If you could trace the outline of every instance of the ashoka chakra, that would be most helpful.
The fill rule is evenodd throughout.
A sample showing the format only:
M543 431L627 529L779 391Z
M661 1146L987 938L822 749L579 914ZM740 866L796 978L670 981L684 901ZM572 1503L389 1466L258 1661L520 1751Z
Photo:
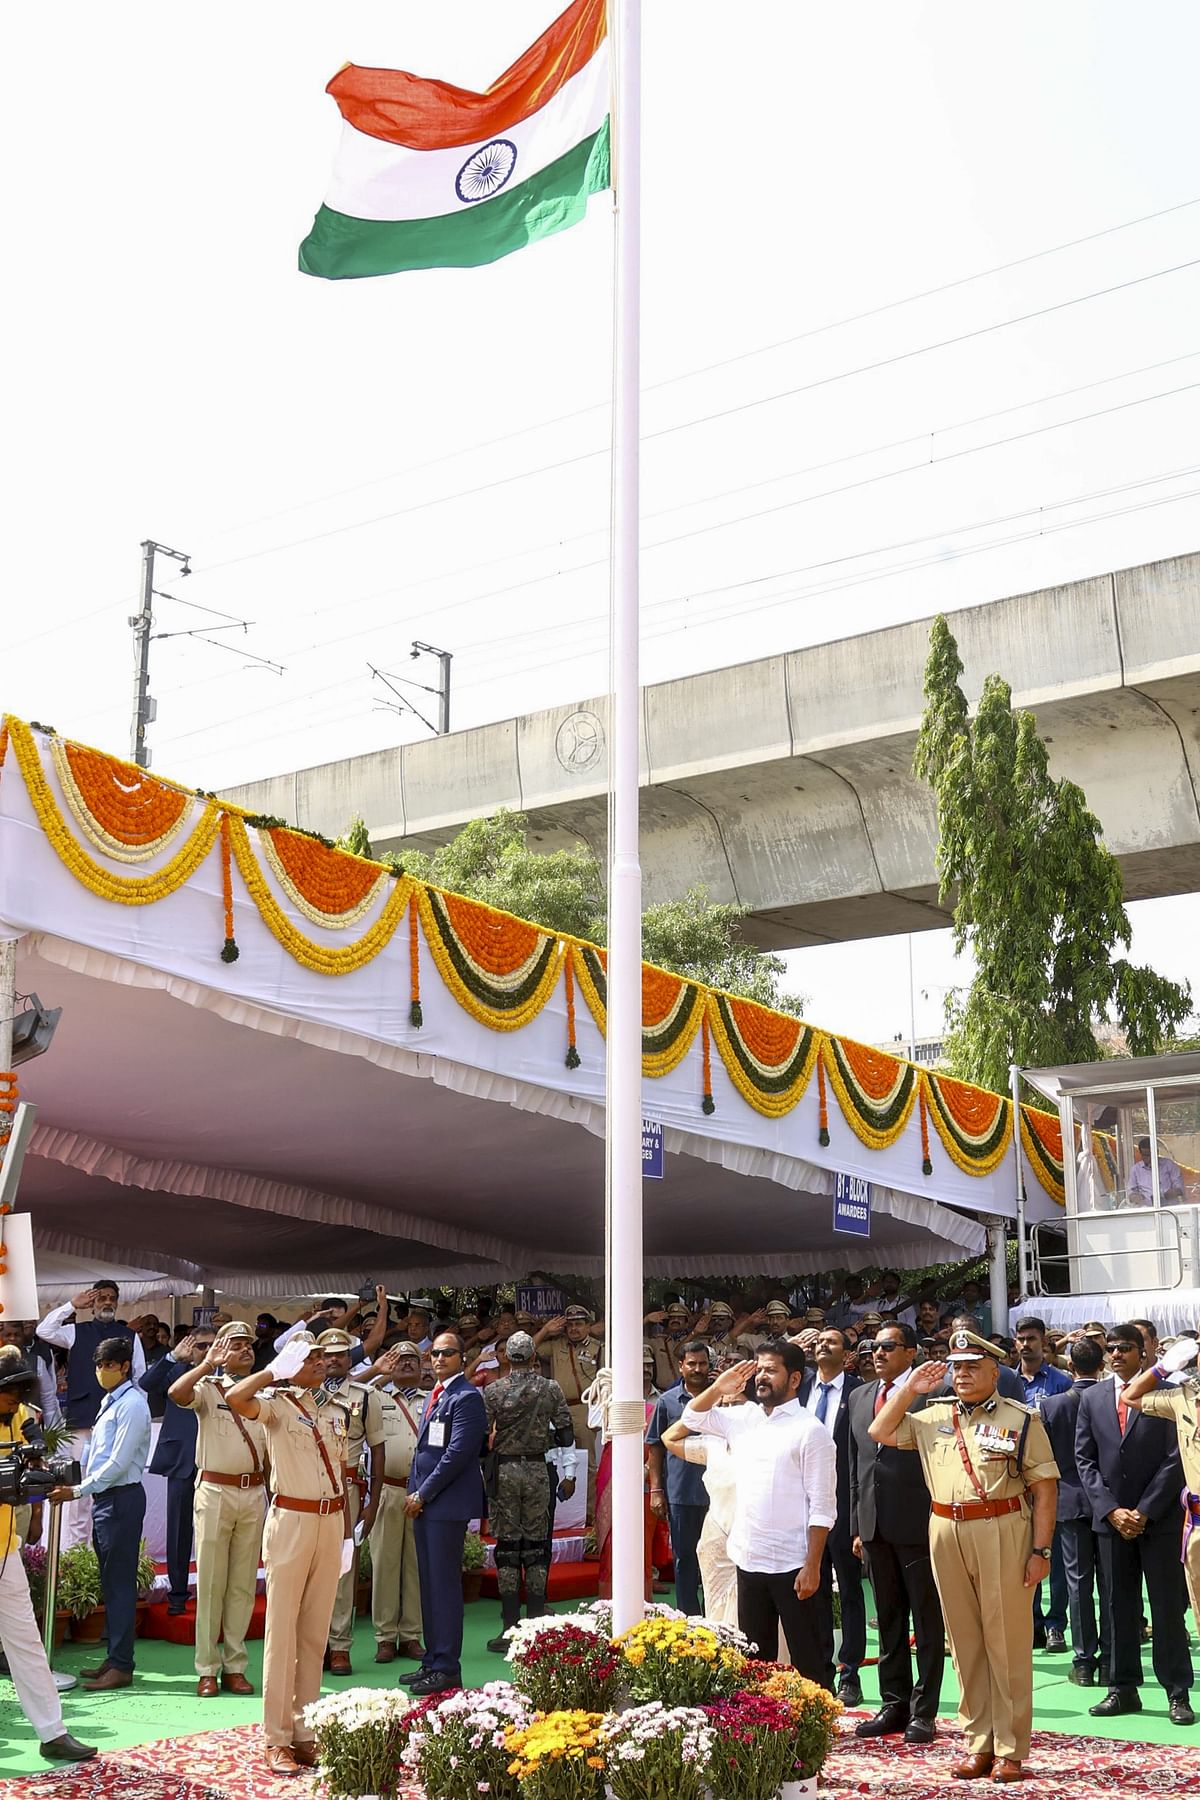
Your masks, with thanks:
M517 146L510 140L499 138L489 142L473 152L459 171L455 183L456 193L461 201L468 204L487 199L504 187L512 175L517 159Z

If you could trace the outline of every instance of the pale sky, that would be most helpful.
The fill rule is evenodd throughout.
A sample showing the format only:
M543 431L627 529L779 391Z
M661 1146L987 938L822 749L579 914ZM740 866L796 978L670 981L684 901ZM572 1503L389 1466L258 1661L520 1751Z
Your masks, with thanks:
M126 755L139 543L147 535L192 554L193 580L160 563L159 589L254 623L226 640L285 666L282 676L183 637L153 645L154 767L214 787L423 736L420 723L377 708L367 662L407 675L414 636L453 650L456 727L596 694L604 688L611 225L606 196L593 201L587 224L487 269L324 284L298 275L295 251L324 193L339 121L323 85L344 61L390 65L483 87L551 21L559 0L456 0L425 9L355 0L99 8L68 0L53 8L7 9L0 28L10 79L3 121L8 227L3 706ZM967 8L946 3L718 6L711 0L648 0L645 9L643 679L655 681L1175 553L1200 545L1200 157L1193 120L1200 17L1193 5L1089 0ZM796 954L792 973L820 1021L871 1038L909 1031L908 946L900 939ZM1193 900L1138 907L1136 951L1200 987ZM918 1030L935 1029L953 972L942 933L914 942ZM209 616L162 600L159 630L192 630Z

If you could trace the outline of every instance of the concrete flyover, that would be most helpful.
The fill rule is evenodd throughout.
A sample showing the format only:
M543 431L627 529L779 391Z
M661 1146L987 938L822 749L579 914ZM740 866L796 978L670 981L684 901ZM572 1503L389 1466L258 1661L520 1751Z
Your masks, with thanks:
M669 898L702 881L716 900L737 900L752 909L746 934L764 947L783 948L941 927L948 917L937 901L934 813L930 793L910 774L930 622L924 620L649 687L643 692L641 825L646 902ZM1200 889L1200 553L1102 575L960 611L952 619L973 703L989 671L1009 679L1016 703L1033 709L1050 745L1054 769L1080 783L1123 867L1127 897L1136 899ZM580 838L604 853L607 700L595 699L260 781L226 793L239 804L336 836L361 812L377 849L430 848L472 819L504 807L526 812L535 841L547 848Z

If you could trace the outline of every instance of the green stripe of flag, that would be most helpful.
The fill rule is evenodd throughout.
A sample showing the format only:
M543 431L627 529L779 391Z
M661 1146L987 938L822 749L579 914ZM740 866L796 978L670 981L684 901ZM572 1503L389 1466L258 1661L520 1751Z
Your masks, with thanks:
M610 186L609 120L599 130L527 181L484 201L449 215L400 221L360 220L322 206L299 252L300 271L329 280L367 277L420 268L481 266L496 260L532 242L575 225L584 217L589 196Z

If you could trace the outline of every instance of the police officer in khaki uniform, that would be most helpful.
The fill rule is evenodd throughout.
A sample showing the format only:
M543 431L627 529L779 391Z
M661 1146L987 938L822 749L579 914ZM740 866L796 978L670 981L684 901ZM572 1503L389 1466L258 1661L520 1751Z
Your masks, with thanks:
M316 1342L325 1355L325 1380L317 1396L320 1404L324 1395L344 1404L348 1417L347 1490L351 1532L362 1519L364 1537L372 1531L378 1511L384 1470L384 1447L383 1398L378 1389L350 1377L350 1355L354 1342L345 1330L333 1327L320 1335ZM331 1621L328 1648L330 1674L341 1676L352 1674L350 1655L354 1626L357 1555L350 1569L340 1578Z
M695 1336L706 1336L712 1354L713 1366L718 1372L728 1360L736 1360L738 1353L732 1334L735 1317L732 1307L725 1301L715 1301L706 1310L705 1314L697 1324Z
M791 1318L791 1308L785 1301L777 1299L769 1302L761 1314L762 1324L739 1335L737 1339L737 1345L744 1355L754 1355L763 1346L784 1336ZM755 1320L752 1314L751 1324Z
M215 1697L220 1689L244 1696L254 1692L245 1672L248 1660L245 1638L255 1600L265 1513L266 1437L260 1422L243 1419L227 1405L227 1389L254 1369L255 1336L248 1325L237 1321L225 1328L198 1364L185 1370L167 1391L169 1399L198 1416L194 1518L196 1581L195 1659L198 1697Z
M425 1395L418 1385L422 1358L416 1343L402 1341L391 1347L374 1366L382 1408L383 1439L383 1468L379 1503L370 1537L372 1572L372 1618L377 1647L374 1661L387 1664L399 1656L409 1660L422 1660L420 1591L414 1525L404 1510L409 1477Z
M589 1521L594 1518L597 1456L595 1429L588 1426L588 1408L581 1397L593 1382L604 1360L604 1346L590 1334L594 1314L583 1304L574 1304L567 1307L561 1318L549 1320L539 1331L534 1341L543 1365L543 1373L558 1383L566 1399L573 1426L575 1444L588 1452L588 1481L587 1516Z
M267 1768L274 1775L295 1775L317 1764L312 1732L304 1719L304 1708L319 1697L324 1653L339 1577L351 1564L353 1548L346 1499L347 1409L343 1402L327 1395L319 1406L315 1397L325 1380L325 1354L306 1331L292 1338L265 1369L246 1378L227 1391L226 1404L243 1419L259 1421L265 1432L270 1466L271 1503L264 1535L263 1554L267 1580L267 1608L263 1674L264 1729ZM261 1391L278 1383L273 1394Z
M1194 1338L1182 1337L1161 1352L1157 1361L1131 1378L1120 1391L1124 1405L1137 1407L1148 1417L1167 1418L1175 1424L1185 1483L1182 1503L1183 1565L1195 1625L1200 1632L1200 1373L1192 1367L1188 1379L1178 1379L1182 1371L1195 1363L1200 1346Z
M682 1302L672 1302L664 1311L664 1333L649 1340L654 1353L655 1369L655 1386L662 1392L677 1384L680 1378L680 1359L683 1344L690 1340L692 1325L692 1313Z
M1036 1411L996 1393L1002 1351L969 1330L952 1332L948 1363L930 1362L915 1368L907 1383L896 1387L868 1428L876 1443L919 1452L931 1498L930 1542L932 1565L960 1688L959 1720L968 1753L951 1771L960 1779L1022 1780L1032 1727L1033 1594L1048 1572L1056 1515L1058 1471L1043 1424ZM949 1366L956 1398L933 1402L913 1415L907 1409L918 1395L930 1395L942 1384Z

